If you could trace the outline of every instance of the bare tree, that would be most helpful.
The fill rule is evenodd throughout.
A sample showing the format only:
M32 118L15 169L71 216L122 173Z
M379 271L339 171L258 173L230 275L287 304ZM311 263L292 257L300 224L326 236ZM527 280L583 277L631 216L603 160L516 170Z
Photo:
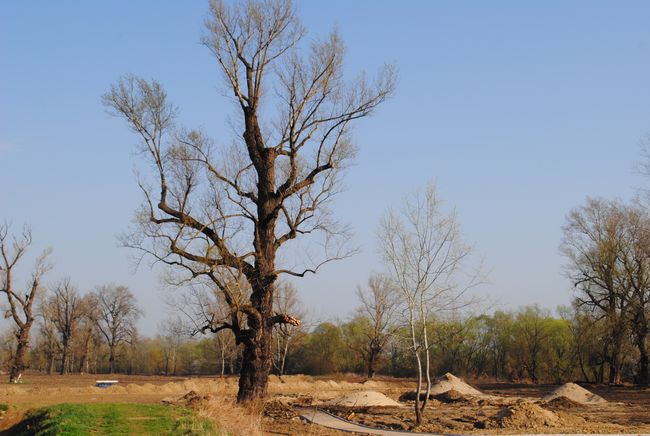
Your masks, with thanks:
M428 187L405 199L401 209L397 212L390 210L382 219L379 232L381 250L399 296L410 334L409 338L418 374L415 405L416 425L420 425L425 411L431 386L431 319L447 311L456 310L470 303L462 298L468 289L480 283L480 268L468 275L464 274L463 265L472 252L472 247L461 240L460 229L455 213L444 213L434 186ZM424 379L427 385L421 402L421 395Z
M77 339L79 351L79 360L78 373L87 373L91 372L91 367L94 372L96 369L97 352L101 343L100 333L98 327L98 323L99 311L93 294L86 294L83 298L84 309L78 327L78 332Z
M126 343L133 337L136 329L135 323L142 314L142 310L138 307L135 296L131 292L126 286L104 285L106 286L100 286L93 292L97 311L97 325L100 332L106 341L109 349L109 373L115 373L115 367L116 353L119 346Z
M73 286L67 277L59 283L52 289L52 293L46 303L51 320L60 338L61 348L61 361L60 374L63 375L72 370L72 363L70 362L71 346L79 324L85 313L84 301L77 289Z
M173 318L159 324L158 329L163 332L161 336L163 347L164 369L165 375L176 375L177 371L178 353L183 340L187 333L186 329L181 318Z
M297 325L289 323L276 324L274 332L274 351L273 364L279 376L284 375L287 357L294 338L304 325L303 323ZM278 285L274 297L274 308L277 313L291 313L295 317L302 320L305 316L305 312L299 299L297 290L293 284L288 282L284 282Z
M40 349L44 356L45 360L45 365L47 374L50 375L55 371L55 362L57 355L57 351L59 346L59 342L57 336L56 329L52 320L52 316L49 305L45 301L40 303L39 314L41 319L39 331L40 335Z
M10 384L20 381L25 365L26 352L29 345L31 329L36 317L33 309L33 305L41 291L43 277L52 267L46 260L52 250L47 249L38 257L30 279L24 289L16 288L13 274L16 266L25 255L32 242L31 230L25 226L22 233L19 237L9 235L9 225L4 224L0 226L0 254L2 258L0 262L0 292L5 295L9 308L5 314L5 318L12 318L15 328L16 348L9 374Z
M143 152L156 172L154 182L140 182L145 198L138 228L126 244L151 255L158 261L174 267L189 280L202 276L212 281L212 286L221 291L230 314L227 322L205 325L211 331L232 330L238 344L243 344L243 358L239 383L238 402L265 397L272 363L272 331L276 324L298 324L299 320L290 314L275 312L273 306L276 279L283 273L299 277L316 272L324 263L351 255L346 229L335 222L327 206L339 190L342 172L355 153L349 134L352 121L368 115L392 93L395 81L393 69L386 67L373 84L363 76L348 85L343 79L343 45L335 32L326 40L313 42L304 57L297 47L305 32L290 0L252 0L230 5L220 1L211 1L203 43L214 56L239 114L235 128L242 132L231 147L216 148L204 133L175 126L176 108L167 101L167 96L161 84L126 75L102 97L106 106L125 119L141 140ZM309 235L325 249L318 258L311 252L297 258L306 259L305 263L280 265L278 254L290 249L289 242ZM248 303L242 304L232 297L223 278L242 274L252 289Z
M639 357L636 380L638 385L647 386L650 382L650 357L648 347L648 339L650 331L650 216L645 208L633 204L620 206L623 213L623 229L619 251L619 273L617 279L618 286L629 299L629 322L634 344L638 348Z
M609 365L609 383L621 384L621 371L623 363L623 349L626 339L630 314L630 287L622 286L620 256L624 241L625 215L620 204L616 202L597 199L588 199L587 205L572 210L563 229L564 234L561 249L568 260L567 273L578 292L576 299L576 307L591 311L598 319L603 319L610 335L607 341L603 342Z
M395 325L395 313L398 306L398 295L389 276L379 274L372 274L368 280L368 288L358 287L357 292L361 305L357 312L369 320L369 325L365 332L366 341L361 351L367 363L367 378L373 378L375 374L377 361L393 332Z

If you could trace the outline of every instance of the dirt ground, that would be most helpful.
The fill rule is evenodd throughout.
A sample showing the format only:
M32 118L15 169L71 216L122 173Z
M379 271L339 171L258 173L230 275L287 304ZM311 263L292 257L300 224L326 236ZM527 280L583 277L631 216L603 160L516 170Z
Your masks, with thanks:
M0 418L0 431L19 419L22 413L33 408L65 402L74 403L159 403L164 400L173 402L192 391L198 400L187 401L187 405L219 421L228 421L226 427L240 430L245 434L298 434L331 436L348 434L304 423L298 418L302 407L318 407L355 422L375 427L443 433L650 433L650 390L631 387L585 386L588 390L605 398L607 403L596 405L585 405L563 400L544 402L540 399L552 391L557 385L527 385L492 383L473 384L486 395L479 398L456 395L447 395L430 400L425 425L413 430L413 402L403 396L415 387L411 380L384 378L370 381L354 376L314 377L297 375L271 378L269 386L270 401L254 410L240 410L232 401L237 390L237 377L204 377L116 376L77 375L57 376L26 374L25 383L18 385L0 384L0 402L12 406L10 411ZM354 392L376 392L402 403L403 407L335 407L336 399ZM95 379L117 379L119 385L104 389L94 387Z

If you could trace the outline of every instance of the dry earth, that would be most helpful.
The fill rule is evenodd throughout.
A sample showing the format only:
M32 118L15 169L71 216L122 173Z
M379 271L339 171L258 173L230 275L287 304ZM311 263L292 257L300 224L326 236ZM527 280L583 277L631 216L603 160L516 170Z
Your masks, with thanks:
M225 428L247 435L268 434L340 435L347 434L304 423L299 418L301 407L316 406L358 423L385 428L411 430L413 421L412 400L402 401L415 385L411 380L384 378L368 381L356 376L315 377L301 376L272 377L269 387L270 400L254 409L243 410L231 402L237 390L237 379L233 377L222 378L208 377L193 378L173 377L114 376L120 383L116 386L104 389L93 387L98 375L47 376L29 374L22 385L0 385L0 402L13 406L11 411L0 418L0 430L19 419L23 412L32 408L64 402L79 403L107 402L120 403L158 403L162 401L185 405L222 423ZM579 385L524 385L492 383L467 384L452 375L444 375L433 388L425 424L415 431L451 433L611 433L650 433L650 391L627 387L590 386L586 394ZM590 397L590 392L606 400Z

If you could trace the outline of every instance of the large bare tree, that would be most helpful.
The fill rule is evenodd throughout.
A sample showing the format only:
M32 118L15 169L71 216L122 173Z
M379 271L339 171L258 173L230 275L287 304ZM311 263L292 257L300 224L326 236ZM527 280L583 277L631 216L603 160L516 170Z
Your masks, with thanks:
M468 259L472 253L472 246L463 242L458 221L455 212L446 213L434 187L430 185L405 198L401 208L397 210L390 210L381 220L379 234L381 252L390 272L392 281L399 296L398 300L404 314L410 335L408 339L414 358L418 375L414 408L417 426L421 424L426 408L431 385L432 321L448 311L455 311L471 303L472 299L463 298L467 291L481 282L482 276L480 265L472 271L468 270ZM421 400L423 383L427 383Z
M52 268L47 260L51 250L47 249L38 257L30 279L25 288L16 288L14 274L15 268L24 257L32 243L32 237L31 230L25 226L20 236L14 236L9 233L9 225L3 223L0 227L0 292L5 295L9 308L5 314L5 318L12 318L15 327L16 347L9 374L9 383L15 383L20 380L25 366L26 353L29 346L31 329L36 317L33 305L42 289L43 276Z
M183 129L175 124L176 108L169 102L161 84L126 75L103 96L104 103L127 122L141 140L142 148L156 175L153 181L139 183L145 195L139 229L127 244L140 249L192 279L201 276L212 281L212 286L222 292L230 314L227 320L204 326L214 332L230 329L244 349L237 401L254 400L265 396L272 359L272 332L276 324L299 324L299 320L290 314L274 312L273 303L276 279L283 273L299 277L316 272L324 263L350 255L345 228L336 223L327 206L340 188L341 175L355 151L350 138L351 122L368 115L391 94L396 79L392 68L386 66L372 83L363 76L347 84L343 77L343 45L336 32L303 48L300 43L305 31L290 0L252 0L239 3L211 2L202 43L212 52L236 108L235 128L241 132L232 145L216 148L203 131ZM243 304L233 297L224 278L240 273L251 286L250 298ZM325 247L318 254L311 251L293 257L290 241L308 235L314 238L310 247Z
M138 318L142 315L142 311L137 304L136 298L126 286L105 285L97 287L93 294L94 298L94 302L97 312L96 317L98 330L106 341L109 351L109 373L115 373L115 368L116 355L119 347L131 339L135 334L136 327L135 324Z
M602 344L609 364L609 383L620 384L624 355L623 351L627 338L631 307L632 289L624 283L621 259L621 253L626 243L625 236L626 219L623 206L619 202L600 199L588 199L586 204L571 211L563 228L562 252L568 258L567 273L577 291L575 302L578 308L587 310L605 323L609 336Z

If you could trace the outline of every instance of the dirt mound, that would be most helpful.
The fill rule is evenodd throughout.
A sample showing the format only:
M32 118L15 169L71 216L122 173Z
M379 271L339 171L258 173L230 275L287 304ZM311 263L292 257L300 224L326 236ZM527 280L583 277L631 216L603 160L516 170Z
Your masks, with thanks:
M192 390L179 397L168 397L161 400L162 403L166 404L170 404L193 408L195 408L212 400L212 396L210 394L202 395Z
M581 404L602 404L607 402L604 398L592 393L578 385L573 383L567 383L557 388L552 392L544 397L543 398L544 401L550 401L560 397L564 397L574 402Z
M470 397L486 397L486 395L469 385L459 378L450 373L447 373L442 376L438 377L432 385L429 394L429 399L437 399L446 403L466 400ZM414 401L416 397L415 391L407 391L399 397L400 401ZM425 399L425 395L422 391L420 395L420 400Z
M557 397L545 402L545 406L546 406L552 409L556 409L560 410L580 408L583 404L579 403L568 398L563 396Z
M546 410L535 404L527 402L520 402L520 403L501 409L499 412L486 421L477 422L476 428L501 428L516 429L520 428L524 429L533 429L543 427L559 427L561 424L561 419L553 412Z
M451 388L450 390L434 396L434 399L444 403L468 402L477 401L471 396L463 395L463 394Z
M360 391L338 397L326 403L328 405L350 407L368 407L372 406L387 407L398 407L402 405L400 403L391 399L382 393L374 391Z
M416 397L416 392L414 391L407 391L400 395L399 400L400 402L415 401ZM420 401L423 401L425 397L425 393L421 393L420 396ZM433 399L433 395L429 394L429 400Z
M451 390L455 391L462 395L477 396L482 396L483 393L469 385L459 378L450 373L447 373L442 376L438 377L432 386L430 392L434 396L439 395Z
M436 400L440 402L446 403L463 402L468 402L470 398L473 398L473 396L464 395L454 389L449 390L436 395L432 394L429 394L429 400ZM399 401L403 402L412 401L416 400L416 393L413 391L406 391L399 397ZM423 401L425 398L425 393L420 393L420 401Z

